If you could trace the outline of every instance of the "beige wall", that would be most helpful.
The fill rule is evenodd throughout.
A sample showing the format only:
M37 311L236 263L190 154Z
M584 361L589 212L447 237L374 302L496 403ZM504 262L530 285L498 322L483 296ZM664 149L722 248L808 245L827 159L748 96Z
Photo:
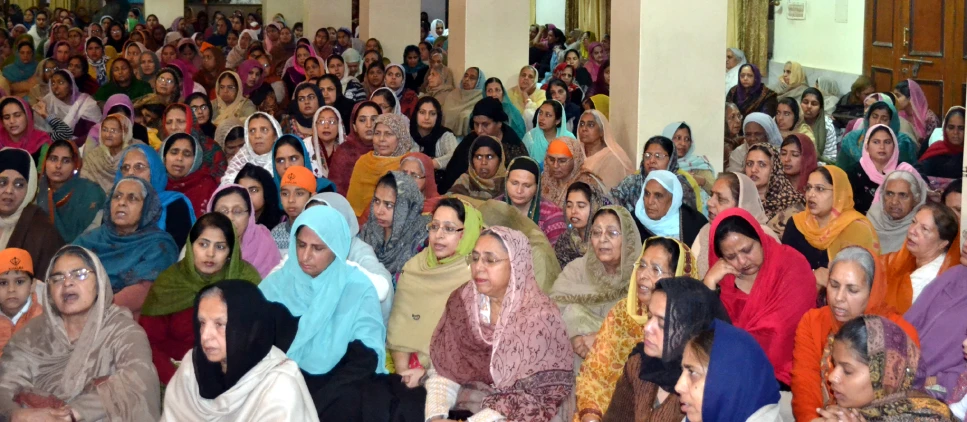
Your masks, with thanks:
M177 18L183 16L185 4L184 0L150 0L145 2L145 16L152 14L157 16L161 24L167 27Z
M281 13L284 17L287 26L291 28L296 22L304 21L305 17L303 15L304 9L302 0L262 0L263 10L263 21L265 24L270 23L276 14Z
M304 2L304 12L300 18L304 23L304 36L313 40L317 30L322 27L333 27L337 29L343 27L352 28L352 2L349 0L300 0ZM277 1L292 1L290 0L274 0Z
M612 13L611 119L617 140L626 150L636 164L640 163L642 147L650 136L660 135L663 127L674 121L685 121L691 126L697 153L706 156L719 172L723 157L724 96L722 89L725 73L726 1L701 2L701 9L694 2L659 0L612 0L612 9L622 13Z
M417 45L420 41L420 16L421 0L359 0L360 38L364 41L372 37L380 40L384 50L384 55L393 63L401 63L403 56L403 51L407 45Z
M517 85L518 74L520 69L527 64L528 54L527 32L529 28L530 12L529 2L514 0L450 0L449 42L448 64L459 83L466 68L476 66L483 70L487 77L499 77L507 89Z

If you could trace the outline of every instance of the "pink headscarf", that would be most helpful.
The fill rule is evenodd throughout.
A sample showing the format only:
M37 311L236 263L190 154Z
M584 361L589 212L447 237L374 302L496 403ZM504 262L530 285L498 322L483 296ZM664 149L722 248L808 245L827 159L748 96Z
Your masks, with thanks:
M907 80L910 95L909 98L913 111L912 113L902 110L899 112L900 116L912 122L918 139L922 140L931 134L926 133L926 122L930 113L928 101L921 87L912 79Z
M318 57L317 53L311 43L307 45L297 43L296 51L293 55L293 59L292 68L301 75L305 75L305 68L298 63L297 55L299 48L306 48L309 52L311 57Z
M599 47L604 49L604 45L598 42L594 42L589 45L588 50L588 59L585 66L592 78L592 82L596 81L601 63L594 61L593 54L594 50Z
M880 185L882 185L887 175L896 169L899 159L899 144L896 135L888 125L878 124L871 127L866 131L862 148L862 156L860 160L860 164L870 180ZM882 173L878 171L868 151L868 146L872 133L881 127L888 131L894 143L894 152L884 168Z
M194 90L194 83L192 75L197 71L191 64L187 63L181 59L177 58L168 63L166 66L177 68L182 74L182 99L186 98L192 94Z
M244 233L240 234L242 259L256 268L262 278L266 277L281 260L281 255L270 231L264 226L257 223L255 216L255 210L245 188L236 184L225 184L216 189L208 203L207 212L213 212L215 204L215 199L221 191L234 187L239 188L246 193L244 198L249 206L249 217L248 224Z
M243 80L242 92L244 97L248 98L250 94L260 87L265 79L265 71L259 62L251 59L247 59L238 66L238 75ZM249 87L246 82L250 71L256 68L261 70L260 75L254 87Z
M267 32L269 26L275 27L279 31L283 30L283 25L274 21L263 27L264 39L263 43L265 47L266 53L271 54L274 44L269 38Z
M52 141L48 133L35 128L33 114L30 106L23 99L12 97L4 97L0 102L0 110L2 110L2 105L6 104L8 100L16 100L24 111L26 118L27 126L19 141L15 141L6 130L5 126L0 125L0 148L4 148L9 147L23 149L32 154L36 153L44 144L48 144Z

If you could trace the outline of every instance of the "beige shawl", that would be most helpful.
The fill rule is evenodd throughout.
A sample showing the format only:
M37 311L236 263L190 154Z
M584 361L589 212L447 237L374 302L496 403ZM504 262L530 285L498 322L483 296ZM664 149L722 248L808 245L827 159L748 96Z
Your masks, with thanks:
M153 421L158 419L160 411L160 389L158 376L152 361L151 349L145 331L133 320L129 311L113 304L113 294L107 273L95 254L78 246L65 246L75 253L83 254L93 264L96 276L87 281L96 283L97 297L89 312L82 333L73 345L68 339L64 321L54 306L46 284L42 288L44 315L30 321L23 330L13 335L0 360L0 416L8 417L20 406L11 399L19 392L29 392L43 396L55 396L81 415L83 421Z
M483 98L483 92L479 89L464 90L461 86L447 93L443 98L438 98L441 102L443 114L443 125L451 130L455 136L460 137L466 136L470 132L471 116L474 106L479 100Z
M583 168L601 179L609 189L617 186L626 177L635 171L635 166L624 150L616 142L608 119L597 110L589 110L584 113L593 115L597 124L601 129L605 144L605 148L586 158Z
M257 111L255 104L250 100L242 95L242 80L237 73L230 71L224 71L216 80L216 91L219 81L223 76L228 75L234 79L237 87L236 96L233 102L229 104L224 101L218 96L216 96L211 122L216 126L221 126L226 120L231 118L238 119L246 118Z
M123 136L122 144L117 155L112 156L109 149L103 142L104 137L99 138L103 140L96 146L89 150L85 148L80 176L98 184L104 192L111 192L118 166L122 158L121 155L125 149L129 146L133 137L133 126L127 116L123 114L118 113L108 116L105 120L112 118L118 120L124 133Z

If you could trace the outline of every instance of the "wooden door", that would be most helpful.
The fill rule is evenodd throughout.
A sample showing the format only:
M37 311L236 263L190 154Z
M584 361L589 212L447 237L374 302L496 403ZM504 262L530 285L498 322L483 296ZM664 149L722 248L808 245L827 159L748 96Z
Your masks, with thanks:
M864 65L878 92L890 92L899 81L912 78L921 86L933 111L942 117L949 106L965 104L965 71L967 67L967 25L964 8L965 0L866 0Z

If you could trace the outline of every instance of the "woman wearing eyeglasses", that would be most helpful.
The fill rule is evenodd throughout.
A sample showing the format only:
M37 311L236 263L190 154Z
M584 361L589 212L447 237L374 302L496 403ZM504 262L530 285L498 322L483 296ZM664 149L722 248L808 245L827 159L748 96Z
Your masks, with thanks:
M646 178L640 195L634 207L634 215L637 226L642 238L657 236L670 237L688 244L693 243L702 227L708 223L708 219L698 211L683 203L683 193L681 184L674 173L664 170L655 170L650 172Z
M638 171L622 180L620 184L611 190L611 194L618 203L634 213L645 184L645 180L651 172L658 170L666 170L676 175L682 190L682 202L693 209L704 213L705 200L708 196L690 173L681 169L679 163L676 145L672 139L665 136L653 136L646 141Z
M150 288L144 303L139 323L147 333L152 353L152 358L162 384L166 385L177 369L174 363L195 345L193 304L196 294L207 286L223 280L242 280L257 284L261 281L260 275L252 265L242 259L241 242L236 235L231 219L220 213L214 212L202 216L194 225L189 234L189 247L185 248L184 258L162 271Z
M216 94L214 108L212 112L212 123L217 126L229 118L244 119L257 111L255 104L250 100L242 95L242 80L236 72L226 71L221 73L215 84Z

